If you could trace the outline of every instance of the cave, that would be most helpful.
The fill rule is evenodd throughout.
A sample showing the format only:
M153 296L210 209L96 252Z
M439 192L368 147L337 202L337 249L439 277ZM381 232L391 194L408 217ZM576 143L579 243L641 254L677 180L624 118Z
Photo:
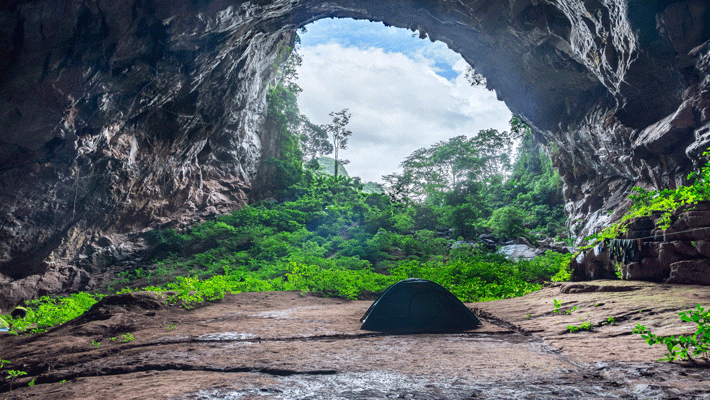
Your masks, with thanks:
M110 0L11 0L0 7L0 205L0 279L7 293L14 280L29 279L48 293L80 288L103 266L124 260L142 249L140 233L153 227L183 227L244 205L266 180L260 160L275 154L274 135L265 125L266 82L293 45L296 30L323 17L364 19L419 32L420 37L447 44L487 79L487 84L512 111L532 127L536 139L548 149L563 178L569 230L580 238L593 233L619 216L631 187L672 188L682 184L710 143L710 46L710 12L705 1L693 0L476 0L472 1L260 0Z

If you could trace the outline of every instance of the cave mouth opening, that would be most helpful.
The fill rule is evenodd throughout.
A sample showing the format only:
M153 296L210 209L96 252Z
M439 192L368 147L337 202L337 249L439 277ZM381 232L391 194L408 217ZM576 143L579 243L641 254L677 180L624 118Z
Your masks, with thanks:
M341 157L350 161L346 168L352 176L359 176L363 181L382 182L381 176L397 171L401 162L415 150L461 135L470 137L485 129L508 130L511 113L503 102L496 99L496 94L480 85L472 85L469 74L469 64L458 54L441 41L426 40L427 33L388 26L382 23L348 18L326 18L310 23L300 30L296 50L303 62L297 69L298 84L303 90L299 96L299 109L311 122L322 125L330 122L330 112L348 109L352 116L349 128L354 133Z

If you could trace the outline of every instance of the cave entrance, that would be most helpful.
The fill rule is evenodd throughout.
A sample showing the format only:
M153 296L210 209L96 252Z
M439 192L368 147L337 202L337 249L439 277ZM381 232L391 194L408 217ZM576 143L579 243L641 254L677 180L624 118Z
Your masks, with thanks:
M345 18L341 19L322 19L308 25L299 32L300 44L296 48L303 61L298 70L298 84L303 90L299 96L299 107L302 113L314 123L322 125L330 122L329 113L347 108L352 116L349 126L353 133L342 156L351 162L345 167L352 176L359 176L363 181L382 182L381 176L397 171L401 162L415 150L461 135L470 137L482 130L492 128L502 132L509 130L510 112L503 102L496 99L495 92L471 84L467 77L468 63L458 54L439 41L422 40L423 32L385 26L381 23Z

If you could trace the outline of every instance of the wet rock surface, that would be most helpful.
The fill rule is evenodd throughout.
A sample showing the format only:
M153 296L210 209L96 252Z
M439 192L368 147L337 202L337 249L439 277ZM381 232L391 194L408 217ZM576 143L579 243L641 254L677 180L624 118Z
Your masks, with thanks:
M422 37L442 41L470 62L507 105L533 127L536 138L548 147L563 178L571 231L581 239L621 216L630 187L665 188L681 184L710 143L710 48L707 44L710 13L705 1L576 0L463 2L448 0L414 2L350 0L258 1L144 1L14 0L0 7L0 281L12 281L48 272L46 261L75 265L91 274L130 257L142 248L139 232L150 227L181 227L244 205L251 193L269 185L261 160L278 154L276 137L264 126L266 83L293 40L295 30L319 18L352 16L419 31Z
M359 330L359 320L372 302L320 298L291 292L241 293L191 311L167 304L157 295L128 295L105 299L85 315L43 335L32 337L0 336L2 358L12 360L13 367L29 373L16 381L12 393L6 383L1 396L8 399L141 399L374 399L397 398L426 399L563 399L567 398L676 399L710 398L709 369L656 362L664 350L646 345L641 338L630 333L637 321L662 334L689 334L689 326L680 322L676 312L710 302L710 296L703 287L661 285L643 282L597 281L588 283L590 290L572 292L572 284L546 288L521 298L470 304L485 325L480 329L454 334L390 335ZM581 323L580 318L593 323L593 331L568 333L564 326ZM554 313L553 298L562 302L560 313ZM124 333L131 333L136 340L122 342ZM35 379L35 387L26 387L30 379ZM102 344L92 347L91 340Z

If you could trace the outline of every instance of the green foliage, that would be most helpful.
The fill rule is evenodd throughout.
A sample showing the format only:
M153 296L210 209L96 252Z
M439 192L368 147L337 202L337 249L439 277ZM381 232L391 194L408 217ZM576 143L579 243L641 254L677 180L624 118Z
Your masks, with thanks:
M178 242L182 245L172 253L159 253L160 258L150 267L121 272L118 276L125 280L123 292L139 289L161 292L170 291L176 294L169 299L188 308L205 301L218 300L226 294L252 291L294 290L350 299L371 298L399 280L414 277L432 280L442 285L464 301L484 301L524 295L541 287L540 283L559 273L570 256L550 252L534 260L515 263L496 253L465 246L451 249L452 240L424 227L438 228L448 216L438 207L427 205L408 206L392 202L386 195L362 193L354 181L341 177L313 177L297 185L289 187L282 202L263 201L194 227L182 234L165 230L152 233L155 247L164 248ZM53 299L47 297L29 303L24 327L34 326L33 333L76 317L102 297L79 292L69 297ZM120 337L124 342L133 340L130 333Z
M561 281L569 280L570 274L569 269L569 265L572 258L572 254L561 254L549 250L544 254L529 260L521 260L516 263L517 267L522 279L530 282Z
M91 345L97 349L98 349L101 343L94 340L93 339L90 343Z
M393 174L383 177L390 185L390 191L398 196L411 199L426 200L435 203L439 203L446 193L456 191L458 187L466 181L479 182L484 182L490 177L503 173L510 164L509 156L511 143L508 132L499 132L493 129L479 131L477 135L470 138L459 136L435 144L429 147L416 150L401 163L403 174Z
M144 288L148 290L161 291L170 290L178 293L173 299L188 307L192 307L205 300L215 300L223 297L226 292L235 293L251 291L292 290L316 293L323 296L355 299L381 292L392 284L400 280L413 277L429 279L445 287L464 301L483 301L520 296L539 289L540 285L523 281L517 272L514 263L506 261L498 254L471 252L466 254L461 254L445 263L433 261L422 263L415 261L400 262L399 265L389 270L389 275L380 274L367 267L347 269L341 267L329 268L298 263L290 263L283 274L269 278L261 271L230 270L223 275L217 275L206 279L188 278L180 278L174 283L169 283L166 288L154 287Z
M79 316L87 310L103 296L80 292L64 297L53 298L46 296L33 300L27 301L27 316L23 319L11 319L12 323L12 327L11 332L17 334L28 330L32 333L40 333L55 325L61 324ZM3 316L3 318L11 318L8 316Z
M585 321L578 326L572 325L567 325L566 329L570 332L585 331L591 331L593 327L593 326L590 321Z
M571 277L570 263L573 256L572 254L567 254L564 258L559 264L559 268L558 272L553 275L550 280L554 282L559 282L570 281Z
M494 210L488 224L495 233L503 237L512 238L526 233L523 224L527 214L525 211L515 206L507 206Z
M510 122L512 129L508 132L499 132L491 129L482 131L470 138L459 136L415 151L402 162L403 173L383 176L387 192L394 201L413 203L420 207L439 208L435 210L442 215L437 222L454 230L454 235L469 239L489 229L502 236L511 237L522 235L529 236L565 236L565 218L561 188L561 180L549 157L534 140L529 128L514 116ZM509 157L513 138L522 138L516 162L511 166Z
M11 361L2 359L0 359L0 369L2 369L5 365L6 364L11 364Z
M27 375L27 372L18 370L10 370L6 371L7 374L5 378L6 379L10 380L10 391L12 391L12 386L15 380L19 377Z
M688 360L695 363L699 358L707 363L709 361L708 356L710 349L710 310L705 310L702 306L698 304L695 310L690 310L679 313L681 320L687 322L691 322L697 324L696 332L691 336L678 335L680 336L660 337L650 332L648 328L638 323L632 333L639 334L651 346L659 343L666 345L668 353L660 361Z
M267 123L277 134L278 146L278 157L271 158L263 161L273 169L269 184L276 190L282 190L300 181L302 177L302 161L303 155L299 143L299 136L296 130L301 121L297 103L297 86L285 86L280 83L270 88L267 97L268 108Z
M21 376L27 375L27 372L23 371L15 370L10 370L6 371L7 374L6 379L14 379Z
M301 146L304 156L304 160L312 161L318 158L319 155L324 155L333 153L334 149L332 144L329 142L328 133L324 127L312 123L305 115L301 115L302 124L300 140Z
M325 127L308 126L312 133L304 133L309 122L298 113L297 96L301 89L295 84L295 67L299 61L295 57L279 67L269 88L267 126L278 135L278 157L264 162L273 168L268 189L274 198L254 203L234 212L194 226L183 232L158 229L144 235L153 248L153 265L119 272L105 292L143 290L175 293L168 299L190 309L203 302L221 299L226 293L293 290L349 299L370 298L401 279L416 277L436 281L464 301L486 301L523 295L539 289L543 281L569 279L568 267L571 256L549 252L533 260L513 262L494 252L467 245L452 248L453 236L474 240L479 233L493 231L502 236L560 233L562 218L559 179L546 156L533 142L528 128L517 119L511 120L511 132L483 130L471 139L463 136L417 151L405 161L405 175L392 180L401 190L399 195L364 192L360 180L342 176L325 176L303 168L300 146L309 146L308 157L324 151L322 132L334 135L335 160L339 161L336 149L344 149L351 132L345 130L350 116L346 109L332 114L333 123ZM103 296L81 293L59 298L44 297L28 303L27 319L12 321L15 333L24 331L39 332L80 315ZM524 136L521 155L511 170L509 157L512 138ZM134 341L132 333L121 335L122 342Z
M558 313L559 313L561 305L561 302L555 299L553 299L554 308L553 312Z

